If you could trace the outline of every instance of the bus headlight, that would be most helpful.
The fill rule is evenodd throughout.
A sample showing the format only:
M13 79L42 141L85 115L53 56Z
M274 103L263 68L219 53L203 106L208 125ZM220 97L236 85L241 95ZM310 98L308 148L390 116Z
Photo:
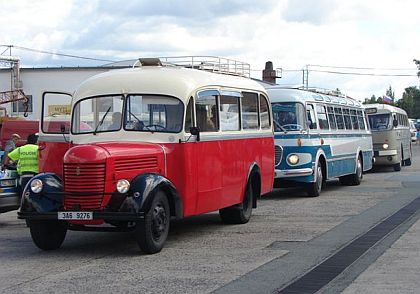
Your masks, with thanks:
M295 154L292 154L288 156L287 160L290 165L296 165L299 161L299 156Z
M389 147L390 146L386 143L385 143L382 145L383 149L388 149Z
M123 194L124 193L128 192L128 191L130 187L130 185L129 181L128 181L124 179L120 179L122 180L118 180L117 185L116 187L118 192Z
M34 179L30 184L30 188L33 193L40 193L42 191L43 187L43 182L39 179Z

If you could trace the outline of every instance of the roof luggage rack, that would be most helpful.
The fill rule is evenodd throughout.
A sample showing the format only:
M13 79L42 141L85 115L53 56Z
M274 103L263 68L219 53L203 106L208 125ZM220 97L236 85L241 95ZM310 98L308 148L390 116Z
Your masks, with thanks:
M143 58L139 58L133 65L133 67L144 66L171 66L189 68L208 71L216 73L239 76L250 78L250 64L243 62L231 59L212 56L176 56L174 57Z

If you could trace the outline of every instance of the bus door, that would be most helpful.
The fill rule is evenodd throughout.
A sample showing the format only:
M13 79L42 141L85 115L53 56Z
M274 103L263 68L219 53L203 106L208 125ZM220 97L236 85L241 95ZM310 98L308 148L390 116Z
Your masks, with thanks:
M69 137L71 104L72 97L71 94L59 92L44 92L42 98L42 107L39 134L39 172L54 172L62 177L63 167L62 163L64 154L70 148Z
M200 131L200 141L196 142L195 154L196 172L195 176L197 181L197 206L196 213L200 213L220 209L222 190L222 176L223 172L222 155L222 141L218 132L219 128L219 121L217 108L218 106L217 98L219 94L216 90L207 90L198 93L195 106L196 114L196 124Z

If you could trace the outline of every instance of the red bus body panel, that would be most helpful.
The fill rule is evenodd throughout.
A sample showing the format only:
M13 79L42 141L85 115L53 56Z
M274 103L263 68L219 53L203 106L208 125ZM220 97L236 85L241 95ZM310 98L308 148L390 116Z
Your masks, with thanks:
M80 178L80 182L74 182L77 178L70 175L76 171L71 166L88 164L95 168L101 168L98 164L105 166L103 192L108 193L114 192L116 183L120 178L130 180L143 173L154 173L162 175L171 181L179 193L183 204L183 216L190 216L213 211L242 202L247 181L250 170L255 163L259 167L261 174L261 195L272 190L274 175L274 148L273 137L239 139L194 142L188 143L143 143L115 142L78 145L72 147L67 143L57 143L47 142L41 152L41 171L55 172L63 178L66 192L78 192L95 191L100 192L98 186L91 182L89 176L98 174L92 173ZM110 194L105 194L100 205L101 209L107 205L111 198ZM65 167L63 176L63 161ZM65 203L65 208L71 208Z

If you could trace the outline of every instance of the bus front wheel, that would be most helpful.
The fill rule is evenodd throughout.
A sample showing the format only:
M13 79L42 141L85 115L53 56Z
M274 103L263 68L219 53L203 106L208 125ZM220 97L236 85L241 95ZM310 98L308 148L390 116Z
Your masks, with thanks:
M137 222L135 232L136 240L141 250L147 254L154 254L161 251L166 241L169 232L170 220L170 210L168 200L163 191L158 191L155 196L152 203L143 220Z
M233 206L225 208L219 210L219 214L223 222L227 224L245 224L250 220L252 212L253 198L253 189L251 181L249 179L246 189L243 201L240 206Z
M67 223L60 221L31 220L28 220L28 225L30 229L30 233L33 241L37 247L43 250L51 250L58 249L62 244L65 238L67 230Z
M317 197L320 195L322 188L322 187L324 184L324 180L321 163L319 161L315 170L315 176L314 174L315 180L313 183L309 183L306 189L308 196L313 197Z

